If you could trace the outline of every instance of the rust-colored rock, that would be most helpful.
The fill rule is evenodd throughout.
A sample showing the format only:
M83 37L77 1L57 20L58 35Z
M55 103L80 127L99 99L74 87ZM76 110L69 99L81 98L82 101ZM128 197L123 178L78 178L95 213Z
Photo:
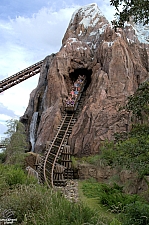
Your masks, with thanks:
M36 89L32 92L29 105L24 115L21 119L25 125L29 136L30 125L33 113L38 112L38 116L37 125L35 133L36 139L35 148L35 152L40 152L44 151L46 141L50 141L56 133L56 129L60 122L64 107L64 101L69 91L72 84L72 80L77 78L80 72L86 75L88 82L84 104L77 121L73 128L69 141L72 150L75 155L85 155L92 154L99 151L101 143L106 139L112 140L115 132L128 130L130 125L129 116L125 111L119 111L119 107L125 104L128 96L134 93L140 83L146 80L148 76L148 45L141 44L138 40L132 25L127 25L124 30L118 29L115 31L101 13L96 4L91 4L78 10L74 13L62 42L62 46L59 52L55 55L48 56L44 61L38 85Z

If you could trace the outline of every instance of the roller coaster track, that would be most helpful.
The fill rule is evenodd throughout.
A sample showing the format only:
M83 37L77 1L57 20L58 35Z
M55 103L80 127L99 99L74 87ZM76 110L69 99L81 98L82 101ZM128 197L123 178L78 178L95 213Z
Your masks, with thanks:
M41 159L38 169L39 179L40 183L46 183L48 187L61 186L65 186L67 183L67 179L73 179L73 171L71 163L71 157L70 147L68 144L68 139L74 125L77 119L77 117L79 113L84 102L85 94L81 92L81 95L77 103L77 110L75 111L66 111L63 115L60 125L58 126L56 135L50 143L48 143L47 149L44 156Z
M25 69L5 79L1 81L0 82L0 93L4 91L21 82L39 73L40 73L41 67L43 63L43 60L40 61Z
M6 148L9 143L7 139L8 138L2 138L1 136L0 141L0 149L6 149Z
M74 115L73 113L67 114L66 112L63 117L61 123L61 124L58 128L57 133L49 147L46 157L45 157L43 169L44 177L45 181L49 187L54 185L63 186L67 183L66 182L63 178L63 174L65 167L65 166L59 164L60 158L64 151L65 153L66 151L67 145L67 141L70 134L73 126L75 122ZM59 177L57 178L59 179L53 179L54 176L56 178L56 176ZM60 175L58 176L56 174L58 173Z
M0 149L5 149L6 148L6 144L0 144Z
M47 151L45 152L45 156L42 157L39 169L39 173L40 181L41 183L45 182L49 186L47 187L54 186L64 186L66 185L66 181L63 177L72 179L73 175L73 171L71 169L70 148L67 144L68 138L71 133L72 129L73 126L76 120L75 118L74 120L74 113L64 113L60 124L57 129L57 132L54 138L49 144Z

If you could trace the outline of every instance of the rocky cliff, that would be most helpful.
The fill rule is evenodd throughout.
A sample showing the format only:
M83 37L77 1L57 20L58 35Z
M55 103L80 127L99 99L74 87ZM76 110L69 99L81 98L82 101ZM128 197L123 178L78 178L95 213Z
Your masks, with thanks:
M102 141L106 139L112 140L115 132L128 130L130 126L130 120L129 115L123 110L119 112L119 107L124 105L128 96L134 93L140 83L144 81L148 78L148 45L140 43L134 28L131 24L126 24L125 28L114 30L101 12L96 4L90 4L75 11L62 41L62 46L59 52L46 57L43 64L37 88L31 92L29 104L23 117L21 117L21 121L25 124L29 140L31 136L31 132L34 132L35 148L35 152L40 152L44 151L46 141L50 141L56 133L56 129L60 122L62 114L64 110L64 101L70 89L73 80L77 79L79 74L84 74L87 79L87 85L85 93L85 97L83 106L76 123L73 128L69 141L72 150L75 155L85 155L92 154L99 151ZM33 131L31 129L32 118L35 113L38 115L37 121Z

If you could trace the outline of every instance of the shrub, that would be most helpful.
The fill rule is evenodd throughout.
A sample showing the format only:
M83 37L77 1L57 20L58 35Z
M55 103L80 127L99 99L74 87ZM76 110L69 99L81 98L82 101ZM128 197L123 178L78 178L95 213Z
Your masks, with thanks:
M21 168L13 167L5 174L5 179L6 183L10 186L18 184L22 184L25 183L26 179L26 175L22 169Z
M0 163L4 163L6 159L6 152L4 151L2 152L0 152Z
M34 212L40 209L41 209L42 205L44 205L44 202L42 196L43 192L41 190L39 193L36 187L37 186L31 185L28 186L24 185L20 185L14 189L9 191L6 197L1 200L1 212L5 211L6 210L11 209L12 213L13 211L14 213L15 218L17 218L18 223L22 222L24 218L25 213L27 216L34 211Z
M132 224L137 225L145 225L149 224L149 205L146 204L138 201L135 202L127 205L126 204L125 211L124 215L120 216L122 217L123 225L128 225Z
M99 203L105 206L109 209L112 211L110 212L116 213L123 212L126 205L132 203L139 200L143 202L143 198L137 195L131 195L123 193L123 187L121 187L114 183L112 186L105 184L98 183L94 181L85 181L82 187L84 195L88 197L89 198L97 198L99 199Z
M106 165L113 166L115 165L117 157L117 153L116 149L117 150L115 145L114 142L110 141L112 142L108 141L105 141L102 148L101 149L101 153L100 157Z
M101 184L100 197L99 196L100 202L100 203L104 205L112 211L112 212L117 213L122 212L124 211L124 207L128 204L132 203L141 198L137 195L129 195L122 192L122 189L124 188L117 186L119 185L115 184L112 186L105 184Z
M141 178L145 175L149 175L149 156L148 152L149 146L149 142L147 138L143 136L138 137L138 136L134 137L131 137L128 139L124 141L119 142L115 144L112 141L111 145L110 143L105 143L104 147L101 150L101 158L105 163L105 165L116 166L123 168L124 167L138 173L139 177Z
M35 179L31 177L27 177L27 173L25 173L21 167L17 165L6 165L0 164L0 176L1 184L0 186L3 190L3 186L8 186L6 187L11 188L16 185L21 184L28 184L37 182L37 180L35 180Z
M73 156L71 156L72 166L74 169L77 167L77 161L75 157Z
M56 192L52 189L48 189L44 186L34 185L25 186L27 185L20 185L9 192L6 197L1 199L1 213L7 209L11 209L14 213L14 217L17 218L17 224L21 223L23 224L34 225L32 224L41 225L51 224L55 225L80 225L84 224L101 225L100 220L97 214L88 207L79 203L72 203L67 200L58 192Z
M6 147L5 153L6 155L6 162L10 164L22 164L24 155L22 154L28 149L28 145L26 140L25 129L23 124L17 120L13 119L7 121L7 128L8 128L6 132L4 133L8 136L1 142L4 143L5 143Z
M149 115L149 109L148 105L149 101L149 82L147 81L143 83L139 86L139 87L134 94L128 97L128 101L125 107L127 111L131 111L134 118L136 118L142 122L145 122L147 119Z
M111 221L110 225L121 225L121 222L114 218L112 222Z
M98 155L94 155L86 157L85 161L91 164L96 165L100 165L100 156Z

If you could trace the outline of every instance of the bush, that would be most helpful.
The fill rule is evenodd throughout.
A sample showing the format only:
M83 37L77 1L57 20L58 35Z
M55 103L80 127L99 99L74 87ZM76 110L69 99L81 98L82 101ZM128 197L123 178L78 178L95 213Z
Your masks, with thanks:
M2 152L0 152L0 163L4 163L6 159L6 152L4 151Z
M15 167L17 168L10 167L12 168L5 174L5 180L8 185L11 186L18 184L22 184L26 182L26 175L22 169L20 168Z
M121 222L114 218L112 222L111 221L110 225L121 225Z
M99 196L100 202L100 203L104 205L113 212L116 213L122 212L124 211L124 207L128 204L132 203L140 199L141 198L137 195L131 195L123 193L122 190L124 188L117 186L119 185L115 184L112 186L105 184L101 184L100 197Z
M89 156L85 158L85 161L89 163L97 166L100 165L100 156L98 155L91 155L93 156Z
M52 189L48 189L44 186L34 185L25 186L27 185L20 185L9 192L6 197L1 199L1 213L10 208L13 213L14 211L14 217L17 218L17 224L21 223L23 225L26 221L26 224L31 225L35 224L38 225L43 225L47 224L56 225L79 225L86 224L99 225L101 224L98 217L89 207L85 206L80 203L72 203L67 200L58 192L56 192Z
M119 142L115 144L113 142L111 143L105 143L105 144L101 150L101 159L104 161L105 165L115 166L123 168L124 167L132 171L137 172L138 172L139 177L141 178L145 175L149 175L149 153L148 155L149 143L148 139L144 136L137 136L135 137L131 137L128 139L124 141Z
M16 217L19 224L21 222L24 220L24 216L27 215L27 216L34 211L34 212L40 209L41 209L42 205L44 205L44 200L43 202L42 196L43 192L38 192L37 188L33 185L29 186L24 185L20 185L14 189L9 191L6 197L1 200L1 204L2 212L6 210L11 209L12 212L14 212L15 219Z
M22 164L24 159L24 154L28 148L28 145L26 139L25 129L23 124L17 120L13 119L7 121L7 128L8 128L6 132L4 133L8 136L1 142L2 144L4 143L6 147L5 153L6 155L6 162L10 164Z
M13 188L13 186L20 184L28 184L37 182L37 180L35 180L35 179L31 177L27 177L27 173L24 172L26 171L23 171L21 167L17 165L8 165L0 164L0 178L1 182L0 187L1 187L0 190L5 188L2 187L6 186L9 188Z
M101 153L100 157L106 165L113 166L115 166L117 157L117 150L115 145L114 142L110 141L112 142L108 141L105 141L105 142L102 148L101 149Z
M123 216L122 217L123 225L128 225L132 224L137 225L148 225L149 223L149 205L146 204L138 201L135 202L127 205L126 204L125 211L125 212Z
M143 202L143 198L137 195L131 195L123 193L123 187L121 187L114 183L112 186L105 184L98 183L94 181L85 181L82 187L84 195L88 197L89 198L97 198L99 199L99 203L105 206L109 209L112 211L110 212L116 213L123 212L126 205L134 202L139 200Z

